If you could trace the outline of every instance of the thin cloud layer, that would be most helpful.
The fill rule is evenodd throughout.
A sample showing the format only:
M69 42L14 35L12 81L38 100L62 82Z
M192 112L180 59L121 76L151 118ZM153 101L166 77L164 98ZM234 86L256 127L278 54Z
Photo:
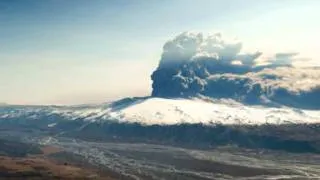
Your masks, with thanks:
M283 104L291 106L316 109L320 109L320 102L314 99L320 99L320 69L315 67L313 68L301 68L291 65L297 61L301 61L306 60L298 57L299 53L295 52L281 52L277 53L273 56L263 59L263 64L261 66L262 52L242 53L243 44L237 40L224 38L221 33L205 36L201 33L194 33L186 32L165 43L159 66L152 74L153 86L152 96L165 97L186 97L199 95L203 95L215 98L231 98L245 103L254 104L266 103L271 104Z

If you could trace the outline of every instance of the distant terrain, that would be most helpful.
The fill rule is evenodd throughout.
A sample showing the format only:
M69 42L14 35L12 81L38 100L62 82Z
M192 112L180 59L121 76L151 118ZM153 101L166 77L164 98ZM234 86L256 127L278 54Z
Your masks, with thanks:
M156 180L207 180L211 179L226 180L234 179L247 180L288 179L292 180L315 179L320 179L320 120L318 111L297 109L286 107L273 107L249 106L227 101L213 101L209 99L164 99L146 97L142 98L127 98L119 101L97 105L67 106L0 106L0 152L1 170L0 179L15 179L93 179Z

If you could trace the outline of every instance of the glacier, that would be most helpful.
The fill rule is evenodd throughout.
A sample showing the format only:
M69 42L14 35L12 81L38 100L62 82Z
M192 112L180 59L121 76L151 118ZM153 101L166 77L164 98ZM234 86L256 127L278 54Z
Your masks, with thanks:
M49 117L53 120L47 126L52 127L54 122L55 116L67 120L81 120L90 122L103 121L113 121L120 122L139 123L145 125L169 125L186 123L195 124L201 123L206 124L244 125L281 124L307 124L320 123L320 111L299 109L284 106L280 107L271 107L259 105L246 105L230 100L215 100L196 98L169 98L146 97L142 98L128 98L113 102L96 105L78 106L10 106L0 107L0 119L24 118L25 119L41 119L45 117Z

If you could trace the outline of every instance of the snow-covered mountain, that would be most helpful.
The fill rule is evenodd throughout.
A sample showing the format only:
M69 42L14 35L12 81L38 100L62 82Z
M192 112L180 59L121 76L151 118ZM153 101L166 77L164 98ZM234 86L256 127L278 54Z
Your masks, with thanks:
M293 152L320 152L320 111L314 110L295 109L288 107L252 106L246 105L230 100L214 100L201 97L186 99L178 98L174 99L153 97L144 97L140 98L127 98L114 102L97 105L65 106L6 106L0 107L0 133L4 133L5 136L23 132L33 137L62 137L98 141L155 143L199 148L207 148L232 144L243 147L252 148L278 149Z
M121 122L140 123L146 125L155 125L153 124L168 125L186 123L197 124L195 123L210 124L244 125L279 124L297 123L296 124L320 123L320 111L314 110L304 110L286 107L247 106L230 100L226 100L214 101L197 98L189 99L172 99L152 97L144 98L128 98L113 102L99 105L83 106L8 106L0 107L0 120L18 118L29 119L33 120L50 118L51 120L49 127L54 125L54 119L75 120L82 120L90 122L112 121Z

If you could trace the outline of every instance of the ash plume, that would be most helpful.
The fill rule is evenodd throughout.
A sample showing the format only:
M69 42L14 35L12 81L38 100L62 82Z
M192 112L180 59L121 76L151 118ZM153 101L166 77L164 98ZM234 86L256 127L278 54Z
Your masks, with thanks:
M292 66L294 62L306 60L303 58L299 58L299 53L295 52L279 52L270 57L263 57L263 52L244 53L242 51L243 43L237 40L228 40L220 33L206 36L201 33L184 32L173 39L165 43L159 65L153 73L151 77L153 81L152 88L152 96L163 97L190 97L199 95L206 96L213 98L230 98L244 103L253 104L269 103L274 104L283 104L289 106L314 109L320 109L320 67L311 67L305 68Z

